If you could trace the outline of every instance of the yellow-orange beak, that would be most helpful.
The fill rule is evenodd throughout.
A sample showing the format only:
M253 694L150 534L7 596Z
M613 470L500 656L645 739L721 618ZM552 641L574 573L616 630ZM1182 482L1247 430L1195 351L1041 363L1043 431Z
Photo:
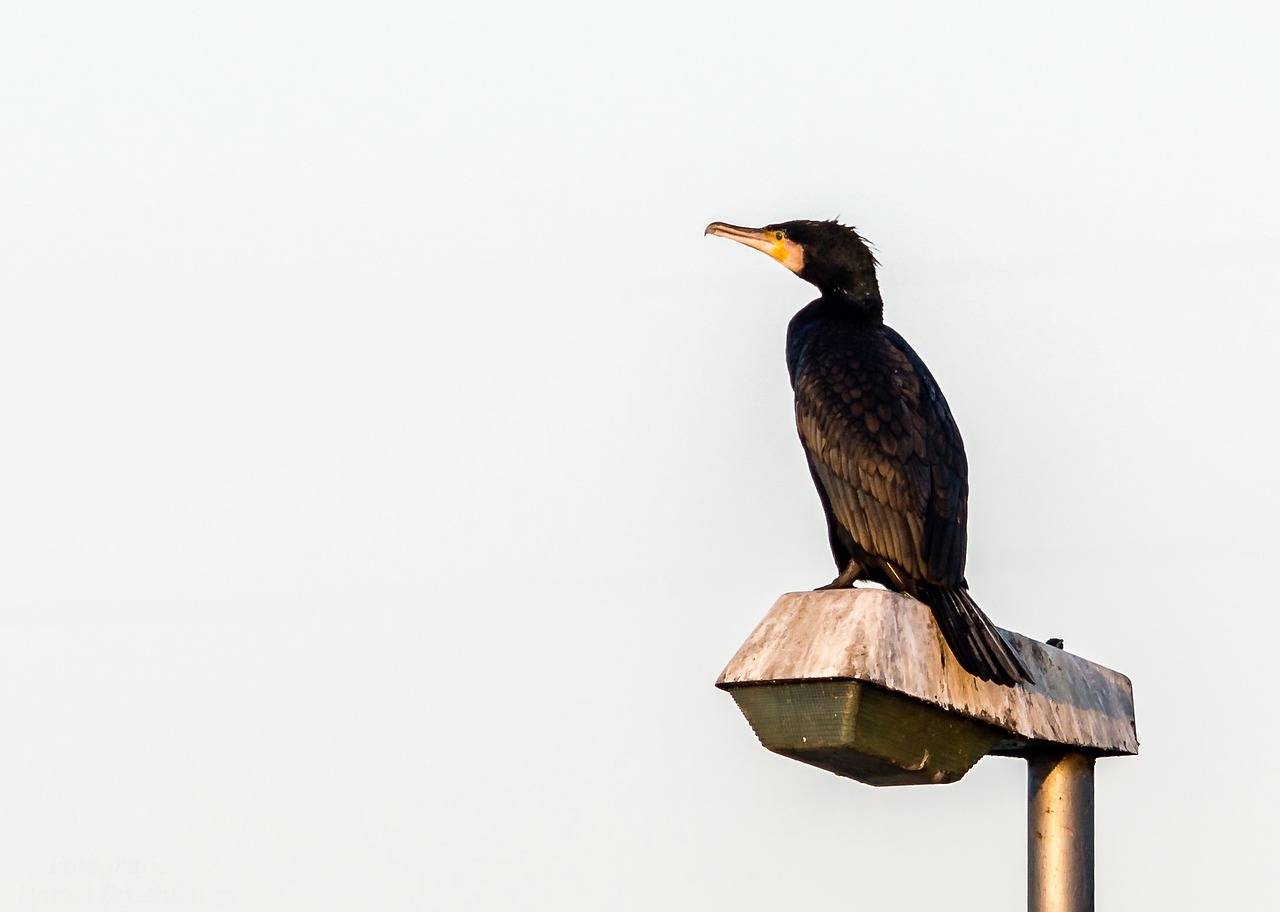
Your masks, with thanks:
M798 274L804 266L804 252L802 246L787 238L784 232L777 230L745 228L721 222L713 222L704 230L704 235L709 235L728 238L768 254L793 272Z

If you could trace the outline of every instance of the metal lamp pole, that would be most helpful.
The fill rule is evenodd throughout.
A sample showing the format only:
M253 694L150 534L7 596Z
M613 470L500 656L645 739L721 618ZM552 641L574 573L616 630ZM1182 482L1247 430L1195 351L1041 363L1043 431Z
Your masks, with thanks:
M1094 912L1094 757L1086 753L1049 750L1028 756L1028 912Z

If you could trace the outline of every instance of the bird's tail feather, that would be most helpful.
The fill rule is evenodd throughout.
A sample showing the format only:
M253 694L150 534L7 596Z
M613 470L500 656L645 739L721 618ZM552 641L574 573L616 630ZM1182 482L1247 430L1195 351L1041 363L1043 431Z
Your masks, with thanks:
M961 666L974 676L1003 685L1012 685L1019 682L1034 683L1034 679L1020 658L970 596L966 589L944 586L924 585L919 587L919 596L931 609L945 640Z

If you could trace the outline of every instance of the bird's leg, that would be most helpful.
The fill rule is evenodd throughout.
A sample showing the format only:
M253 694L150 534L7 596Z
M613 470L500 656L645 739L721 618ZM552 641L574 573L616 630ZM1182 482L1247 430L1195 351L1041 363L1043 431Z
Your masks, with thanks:
M850 588L856 580L861 577L863 570L862 565L855 559L851 559L841 573L829 584L819 587L815 591L820 591Z

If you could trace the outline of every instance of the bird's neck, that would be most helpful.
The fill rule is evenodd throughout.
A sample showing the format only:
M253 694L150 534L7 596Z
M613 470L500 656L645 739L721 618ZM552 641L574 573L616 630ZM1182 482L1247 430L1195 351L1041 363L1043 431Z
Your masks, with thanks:
M824 291L821 299L822 309L832 315L848 320L871 325L879 325L883 323L883 304L878 288L873 286L869 289L865 288L853 290L838 288Z
M842 312L846 318L855 316L870 321L882 321L883 307L873 259L868 254L865 262L843 263L836 265L817 263L804 277L815 284L823 294L823 299L834 312Z

